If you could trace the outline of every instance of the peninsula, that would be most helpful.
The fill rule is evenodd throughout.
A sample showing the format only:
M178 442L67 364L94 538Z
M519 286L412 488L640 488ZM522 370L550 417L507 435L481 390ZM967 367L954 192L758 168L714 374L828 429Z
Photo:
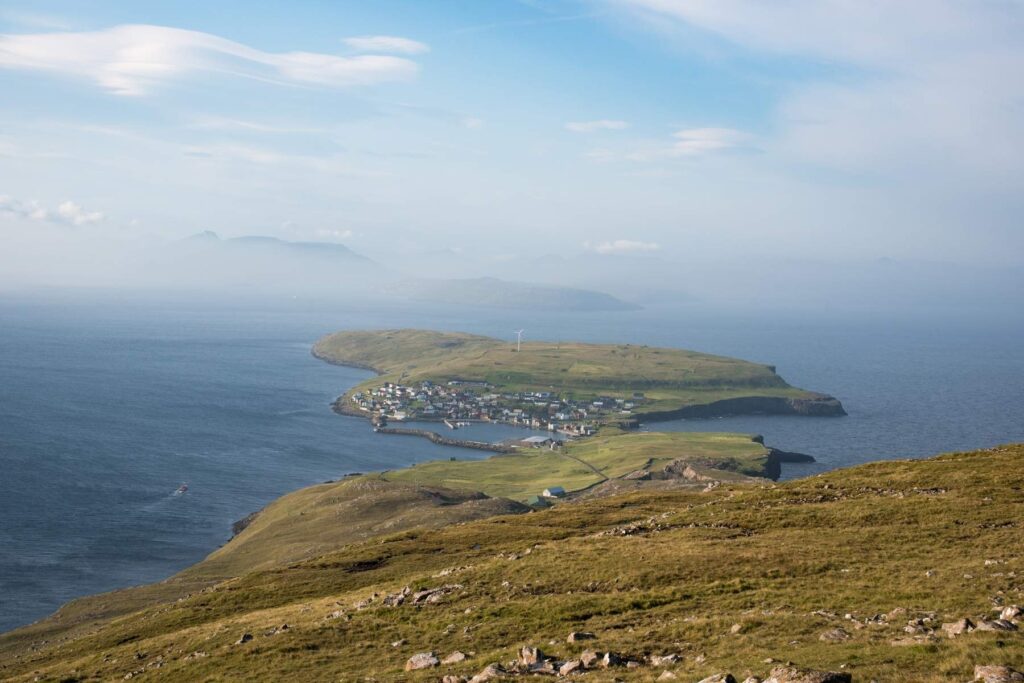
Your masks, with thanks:
M406 329L398 330L337 332L318 340L312 354L327 362L370 369L379 375L352 388L335 402L337 412L366 417L381 423L411 419L489 420L560 432L572 436L588 436L608 425L635 426L638 422L757 413L820 416L846 415L841 403L835 397L791 387L771 366L697 352L629 344L590 344L575 342L527 342L520 345L487 337L458 333Z

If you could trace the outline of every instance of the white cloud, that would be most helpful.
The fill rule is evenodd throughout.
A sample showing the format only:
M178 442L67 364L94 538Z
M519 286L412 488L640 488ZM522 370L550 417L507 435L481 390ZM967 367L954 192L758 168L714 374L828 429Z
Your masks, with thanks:
M61 223L78 226L97 223L103 220L105 216L102 212L93 212L87 211L78 204L69 200L61 203L53 211L37 201L21 201L6 195L0 195L0 215L6 215L29 220Z
M213 72L281 83L338 87L354 86L409 79L417 73L418 65L411 60L387 55L361 55L349 57L301 51L275 53L263 51L207 33L155 25L121 25L99 31L0 35L0 68L34 70L62 74L90 80L111 93L132 96L145 95L161 83L183 78L197 72Z
M601 242L594 244L586 241L583 248L601 254L613 254L636 253L651 252L660 250L660 245L656 243L622 239Z
M603 130L622 130L629 127L629 123L621 120L595 120L591 121L569 122L565 124L565 128L570 131L576 133L591 133Z
M462 124L465 128L472 129L478 129L484 126L484 120L476 117L466 117L462 119Z
M645 144L623 155L625 159L642 162L676 158L695 158L740 147L751 137L742 131L725 127L699 127L679 130L672 134L672 140L665 143L658 142ZM587 155L594 161L608 161L614 159L615 155L606 150L596 150Z
M352 49L362 52L369 52L392 53L414 55L429 52L430 48L427 44L411 39L394 36L357 36L344 39L343 42Z
M316 232L316 236L321 239L338 240L344 240L351 239L354 235L353 231L349 229L340 230L338 229L318 229Z

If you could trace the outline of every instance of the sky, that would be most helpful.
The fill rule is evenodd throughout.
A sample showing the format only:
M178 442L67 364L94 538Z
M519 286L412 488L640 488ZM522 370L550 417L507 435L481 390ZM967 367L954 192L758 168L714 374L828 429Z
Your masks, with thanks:
M1017 268L1024 266L1024 77L1024 4L1017 0L506 0L211 2L3 0L0 9L0 247L0 267L30 270L61 244L161 244L202 231L343 243L378 260L422 260L443 252L478 264L525 263L538 254L644 258L679 264L791 259L843 264L897 260Z

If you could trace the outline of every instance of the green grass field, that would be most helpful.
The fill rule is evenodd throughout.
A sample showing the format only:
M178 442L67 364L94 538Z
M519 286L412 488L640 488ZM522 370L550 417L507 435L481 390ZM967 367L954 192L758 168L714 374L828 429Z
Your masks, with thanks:
M711 490L642 491L520 515L508 515L366 538L314 558L244 574L178 600L161 602L112 620L98 615L73 632L25 630L0 637L0 679L19 681L121 680L128 674L170 681L284 680L437 681L443 673L472 674L494 661L509 661L521 645L537 645L556 657L568 657L585 647L614 651L639 660L649 654L679 653L683 660L669 667L685 682L717 672L766 676L769 658L821 669L851 671L856 682L970 680L974 664L1024 665L1024 636L1019 632L976 632L951 639L941 634L914 639L903 630L909 619L926 618L925 628L965 617L991 619L1002 604L1024 603L1020 529L1024 521L1024 444L921 461L881 462L776 485L723 485ZM455 584L438 604L386 606L380 597L408 586L414 589ZM422 672L402 671L411 654L432 650L444 655L458 649L472 654L466 662ZM613 675L625 681L654 681L661 668L616 669ZM579 645L565 643L572 630L594 631L598 640ZM825 642L820 636L841 626L846 639ZM587 674L582 680L610 680L613 672Z

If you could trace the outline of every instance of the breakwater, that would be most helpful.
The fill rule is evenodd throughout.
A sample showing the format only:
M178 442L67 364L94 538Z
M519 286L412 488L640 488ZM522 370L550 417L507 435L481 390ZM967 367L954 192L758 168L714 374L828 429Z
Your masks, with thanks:
M378 427L374 429L377 433L416 436L428 439L436 444L481 450L502 453L511 453L517 450L513 447L501 444L477 441L450 438L429 430L394 427Z

